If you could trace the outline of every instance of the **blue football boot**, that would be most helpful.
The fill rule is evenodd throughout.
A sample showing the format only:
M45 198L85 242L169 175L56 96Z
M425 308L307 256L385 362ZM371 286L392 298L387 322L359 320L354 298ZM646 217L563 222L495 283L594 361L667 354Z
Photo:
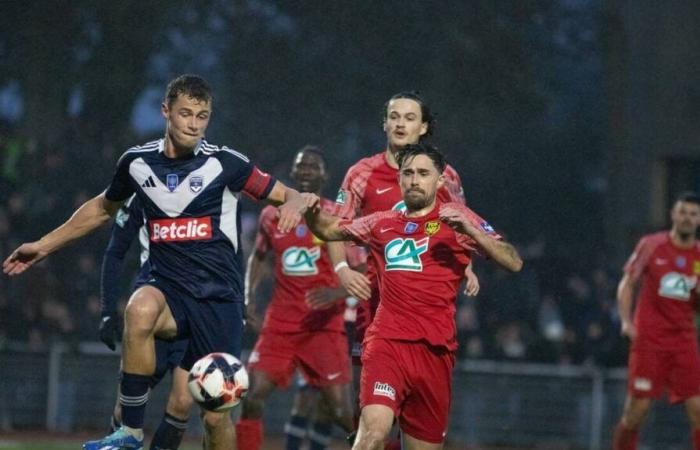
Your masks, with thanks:
M143 440L140 440L125 431L122 426L113 433L102 439L87 442L82 446L83 450L143 450Z

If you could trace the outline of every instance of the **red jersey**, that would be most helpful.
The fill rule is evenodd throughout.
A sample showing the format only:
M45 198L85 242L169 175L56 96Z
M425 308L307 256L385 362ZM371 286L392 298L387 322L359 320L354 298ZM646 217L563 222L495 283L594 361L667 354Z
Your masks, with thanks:
M645 235L640 241L624 267L624 271L633 282L641 281L637 298L634 322L638 333L634 345L667 350L694 344L696 339L695 318L695 308L698 300L695 290L700 272L700 243L696 243L692 248L682 249L673 244L668 231Z
M280 233L277 229L277 207L268 206L261 211L255 245L255 251L263 253L273 251L275 259L274 269L275 283L271 301L267 308L263 325L263 330L288 333L295 332L324 330L329 331L344 331L343 314L345 306L344 302L338 302L331 308L320 310L312 310L305 304L305 293L311 288L327 286L332 287L338 286L324 242L313 235L303 221L290 233ZM331 201L322 198L321 203L324 211L333 206Z
M391 167L386 160L385 152L380 152L370 157L364 158L349 168L337 196L334 215L348 219L365 216L376 212L392 210L404 211L405 206L398 181L399 173L398 168ZM464 197L461 183L458 173L449 165L444 169L445 184L438 192L438 200L445 202L455 202L464 203ZM366 302L360 302L358 313L358 328L366 327L366 321L371 319L377 307L378 297L374 295ZM373 294L378 289L376 279L376 268L370 256L367 261L367 275L371 283Z
M432 345L454 350L457 346L454 317L457 294L465 267L469 264L472 251L479 251L476 242L468 236L456 232L439 220L439 210L442 203L437 201L436 207L427 215L420 217L408 217L401 211L386 211L372 214L356 220L341 222L340 226L344 233L359 243L368 245L372 256L377 263L379 283L380 303L373 321L366 333L366 341L378 338L411 341L424 341ZM462 209L473 224L495 238L500 238L488 223L460 202L448 204Z

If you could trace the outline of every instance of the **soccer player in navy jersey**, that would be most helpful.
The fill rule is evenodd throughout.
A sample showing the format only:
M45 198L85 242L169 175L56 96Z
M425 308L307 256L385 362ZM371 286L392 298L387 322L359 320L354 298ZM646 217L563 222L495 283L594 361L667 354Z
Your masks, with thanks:
M438 190L445 182L446 161L441 153L427 144L406 145L398 154L399 184L406 207L405 211L392 210L373 213L358 219L345 219L327 214L320 208L310 209L306 215L306 222L315 235L324 240L351 240L368 245L377 266L380 300L375 318L367 330L364 342L360 395L361 417L354 449L380 450L395 418L399 419L404 450L437 450L442 448L447 426L451 393L451 381L457 343L454 317L457 292L473 252L484 254L508 270L519 271L523 263L513 246L503 241L490 225L461 202L439 199Z
M147 281L132 294L125 310L123 340L121 390L122 428L103 439L86 443L84 449L143 449L143 420L151 376L155 370L155 337L166 339L189 338L188 347L180 366L187 371L200 358L211 352L226 352L239 357L244 319L243 294L243 260L240 245L239 196L241 192L279 206L278 230L287 233L298 224L307 207L307 199L259 169L244 155L229 148L211 145L203 138L212 113L212 94L208 83L197 75L182 75L169 83L161 109L166 125L164 138L128 150L121 157L109 187L105 191L82 205L66 222L37 241L21 244L3 263L3 272L11 276L18 275L50 254L108 222L127 199L135 193L143 204L150 240L150 273ZM229 414L202 411L206 447L212 450L235 449L235 432Z
M150 270L148 260L149 246L147 224L143 215L143 208L139 199L134 194L117 212L108 245L104 255L101 273L101 320L99 330L100 340L111 349L116 350L115 341L121 337L118 323L117 302L119 295L119 278L125 256L133 241L138 238L140 249L140 269L133 286L138 287L144 284L148 278ZM154 388L170 370L174 376L164 415L151 441L150 450L159 450L163 449L174 450L178 449L187 427L187 422L193 399L187 387L188 372L179 366L187 347L187 339L168 341L156 338L155 342L156 360L156 368L149 384L150 389ZM111 422L111 432L116 431L121 425L121 405L117 397Z

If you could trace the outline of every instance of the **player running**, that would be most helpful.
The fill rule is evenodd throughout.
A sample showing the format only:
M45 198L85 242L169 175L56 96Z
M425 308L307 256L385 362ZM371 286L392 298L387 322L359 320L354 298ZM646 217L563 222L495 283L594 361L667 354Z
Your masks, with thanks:
M698 279L700 275L700 243L695 239L700 222L700 197L694 193L684 193L677 198L670 212L671 230L654 233L642 237L624 267L624 274L619 283L617 292L618 308L622 325L622 334L631 340L626 401L621 419L614 431L613 450L633 450L637 448L638 431L651 407L652 399L660 397L668 389L670 403L684 402L692 429L693 449L700 450L700 358L695 320L699 294ZM636 309L632 304L637 288Z
M367 331L364 344L360 399L362 407L359 428L353 449L381 449L394 419L398 416L404 450L441 449L447 428L451 391L451 380L457 344L454 316L457 291L473 252L484 254L508 270L519 271L523 263L514 248L501 240L489 224L460 202L444 202L437 197L437 192L445 183L445 159L434 147L424 144L406 145L396 158L399 165L399 183L406 207L405 211L384 211L353 220L328 215L319 208L307 211L306 221L315 234L325 240L351 240L368 245L378 272L381 300L374 319Z
M137 196L132 196L117 213L103 261L101 275L101 290L102 298L101 307L100 340L112 350L116 348L115 341L120 338L119 333L117 306L119 280L123 262L126 254L134 239L138 237L140 248L140 259L141 267L134 284L135 287L143 285L148 278L150 271L148 260L149 246L147 224L143 216L143 208ZM193 401L187 387L188 372L179 367L187 346L187 339L167 341L155 338L156 368L148 386L151 390L164 378L167 372L172 372L173 380L164 415L151 441L150 450L178 449L186 430L189 414ZM121 425L121 407L118 395L111 422L111 432L116 431Z
M208 84L200 76L182 75L169 84L160 110L167 124L164 138L130 149L122 155L108 189L82 205L69 220L37 241L23 244L3 262L3 272L16 276L55 251L106 223L134 192L143 204L150 240L150 275L145 284L133 293L125 310L123 340L121 390L122 428L103 439L86 443L84 449L141 449L143 440L143 420L150 380L155 370L155 336L165 339L189 338L188 346L180 366L187 371L200 358L209 353L218 351L240 356L243 321L243 264L240 243L239 192L280 205L278 226L279 232L288 232L298 224L306 207L304 197L260 170L244 155L228 148L209 144L203 137L212 113L212 95ZM229 414L203 411L206 447L215 450L235 448L235 434Z
M319 389L337 424L349 433L353 428L350 388L350 365L344 328L345 290L339 287L331 267L324 243L313 235L304 223L300 223L292 233L282 234L277 231L276 208L266 207L260 215L254 251L249 258L246 276L246 291L249 309L254 308L254 292L262 279L266 257L270 253L274 254L274 288L259 338L249 358L248 367L251 384L243 403L241 419L236 425L240 450L260 450L263 438L262 421L264 402L276 387L286 388L293 377L296 369L300 370L309 384ZM300 191L318 195L326 178L325 161L316 147L305 147L296 155L290 175ZM305 302L305 292L314 286L333 290L326 303L313 308ZM333 206L331 201L321 200L321 206L327 210Z

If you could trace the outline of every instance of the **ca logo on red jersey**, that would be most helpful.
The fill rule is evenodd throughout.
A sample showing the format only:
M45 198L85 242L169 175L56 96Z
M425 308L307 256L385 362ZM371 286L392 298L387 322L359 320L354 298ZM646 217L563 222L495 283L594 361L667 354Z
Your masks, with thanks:
M283 252L281 260L283 273L292 276L304 276L315 275L319 273L317 262L321 256L320 247L316 247L310 248L293 246L288 248Z
M410 238L406 239L402 238L396 238L387 243L384 250L385 262L385 270L389 271L394 270L423 271L423 266L420 256L427 251L428 247L429 238L428 237L418 240Z
M697 276L689 276L675 272L669 272L662 277L660 281L658 292L660 296L677 300L686 301L690 299L691 292L697 284Z

